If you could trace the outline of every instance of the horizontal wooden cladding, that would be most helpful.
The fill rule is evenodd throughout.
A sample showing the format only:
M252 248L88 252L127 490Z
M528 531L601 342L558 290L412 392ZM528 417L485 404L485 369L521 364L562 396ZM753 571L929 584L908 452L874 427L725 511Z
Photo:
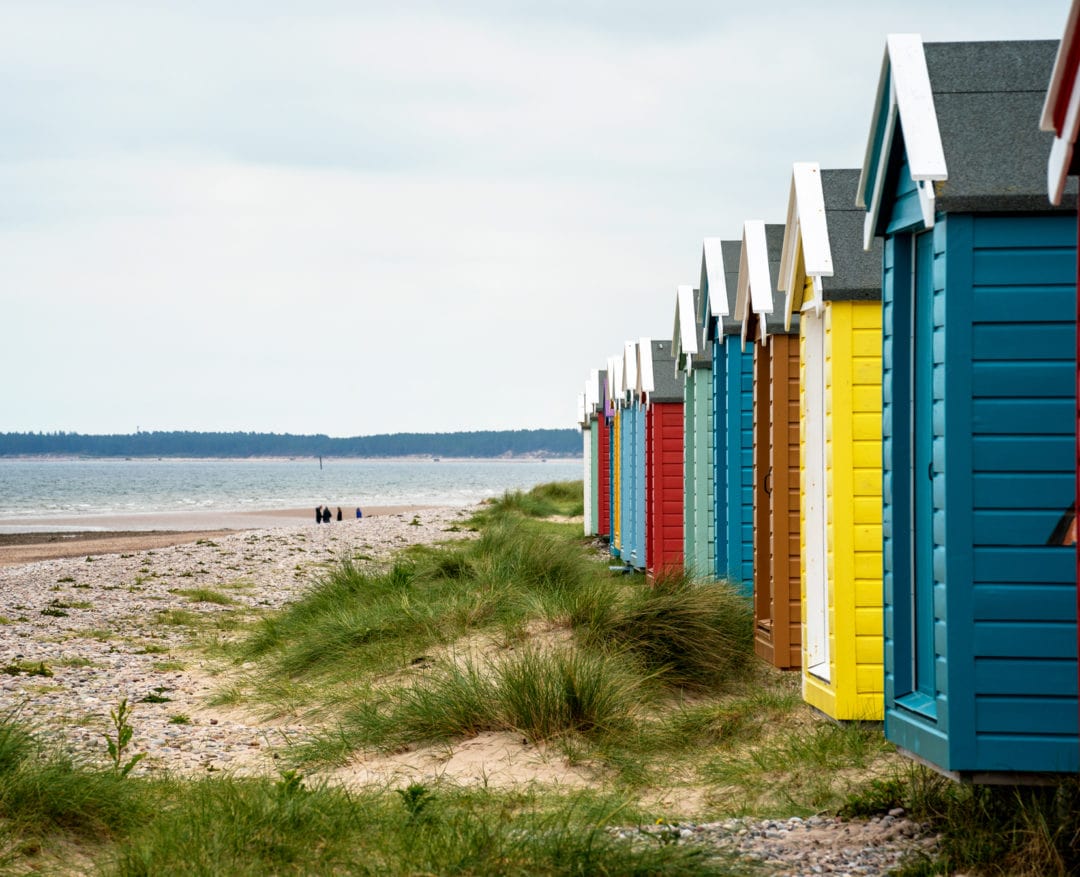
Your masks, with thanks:
M1076 684L1076 662L1068 659L1018 659L1010 656L997 658L980 657L975 660L975 687L977 692L988 695L1022 694L1027 695L1056 695Z
M1050 584L1057 583L1076 586L1076 552L1072 547L1050 546L1045 545L1040 547L1011 546L1005 547L986 546L974 549L973 578L976 583L1023 582L1027 584L1045 583Z
M764 449L768 448L769 491L765 492L762 478L758 478L755 515L756 524L767 528L767 537L756 542L760 548L755 553L755 568L760 553L767 562L767 599L756 599L759 642L767 646L758 652L783 670L801 667L800 553L799 534L799 352L797 335L778 335L770 338L767 348L755 350L755 465L762 470ZM769 392L764 392L766 380Z
M1059 509L1063 511L1070 505L1074 496L1069 472L1048 473L1040 472L1027 472L1020 474L1009 472L976 472L973 478L972 492L976 510L1003 509Z
M1025 357L1030 360L1061 360L1075 343L1076 327L1061 323L1049 325L1031 325L981 324L972 328L972 351L975 359L986 361L1016 359L1016 350L1023 350Z
M990 584L975 584L972 595L973 614L976 621L1026 622L1055 621L1069 617L1075 610L1076 588L1073 583L1046 584L1002 582Z
M645 462L646 476L645 517L645 540L648 569L655 571L683 564L684 517L684 479L682 446L684 409L682 403L655 403L647 412L645 427Z
M974 542L976 548L986 546L1028 546L1034 548L1043 548L1061 519L1064 508L1060 507L1024 509L1009 508L976 510L973 518Z
M976 736L972 763L981 767L989 765L1002 767L987 767L982 769L1028 772L1060 772L1073 773L1076 769L1076 733L1058 734L1041 732L1036 734L1028 733L996 734L980 733Z
M597 531L600 536L611 536L610 518L611 512L611 429L605 417L601 416L597 419L598 435L598 520L596 524Z
M1066 435L1075 434L1076 425L1075 414L1075 403L1072 397L1048 398L977 398L973 400L972 429L974 433L990 435L994 434L1013 435L1033 434L1038 435Z
M1077 727L1077 703L1075 697L1019 696L1012 697L987 695L975 697L976 726L982 731L988 733L1036 733L1047 728L1065 729Z
M972 364L972 388L975 395L982 397L1015 397L1022 396L1029 399L1068 396L1074 391L1076 378L1075 363L1068 359L1055 359L1033 360L1015 358L990 361L978 361Z
M974 656L1024 658L1068 658L1075 662L1077 652L1076 621L1034 622L1022 621L997 621L993 622L975 622L973 642L973 652Z

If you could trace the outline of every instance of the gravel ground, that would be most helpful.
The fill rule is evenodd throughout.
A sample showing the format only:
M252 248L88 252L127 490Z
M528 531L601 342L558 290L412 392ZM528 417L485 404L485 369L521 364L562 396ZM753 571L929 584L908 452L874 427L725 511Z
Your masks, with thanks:
M923 856L932 858L940 840L928 826L909 820L901 808L883 816L864 821L848 821L826 816L777 820L731 819L719 822L678 824L616 829L617 836L638 843L675 843L707 846L760 862L763 872L781 877L812 877L816 875L861 875L887 875L906 858Z
M272 748L306 731L301 721L265 723L237 711L208 707L207 700L219 685L212 662L184 648L192 637L192 615L199 626L213 627L215 617L246 609L272 609L284 605L306 589L326 563L345 558L383 562L405 546L467 536L467 531L450 532L470 511L461 509L426 509L420 512L319 525L246 531L156 549L53 559L0 569L0 709L9 708L80 757L99 762L106 757L104 733L111 730L109 714L125 697L134 708L131 751L147 753L137 772L161 769L182 773L228 770L243 773L273 770ZM198 599L197 589L207 589L233 602L224 604Z

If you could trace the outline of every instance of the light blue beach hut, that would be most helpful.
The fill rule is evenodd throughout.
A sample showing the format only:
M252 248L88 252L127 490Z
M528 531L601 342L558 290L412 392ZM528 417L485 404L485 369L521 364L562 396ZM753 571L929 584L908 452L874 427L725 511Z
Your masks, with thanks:
M981 782L1022 782L1029 773L1077 771L1076 586L1075 548L1047 542L1075 496L1075 416L1075 197L1066 212L1047 203L1044 180L1051 139L1036 126L1056 47L1054 42L923 43L918 35L889 36L859 189L859 206L866 209L865 242L883 238L883 513L886 737L911 756L957 778Z

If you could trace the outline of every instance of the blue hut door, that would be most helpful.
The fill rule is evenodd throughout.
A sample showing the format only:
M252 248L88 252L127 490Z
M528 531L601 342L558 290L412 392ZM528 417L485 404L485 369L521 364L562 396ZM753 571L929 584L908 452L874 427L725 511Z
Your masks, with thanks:
M934 423L933 375L934 371L934 247L932 230L914 236L914 280L912 292L912 396L911 419L912 435L911 472L912 524L912 673L913 693L904 705L930 715L935 711L935 665L933 588L934 584L933 539L934 485L933 451Z

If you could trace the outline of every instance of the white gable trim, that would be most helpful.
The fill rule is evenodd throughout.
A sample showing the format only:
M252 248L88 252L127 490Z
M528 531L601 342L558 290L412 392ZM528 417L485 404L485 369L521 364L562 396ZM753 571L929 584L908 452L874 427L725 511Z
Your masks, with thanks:
M608 360L609 399L613 404L617 404L621 397L623 392L622 357L618 355L612 355Z
M793 183L792 192L795 197L806 274L818 277L833 276L834 270L829 239L820 166L816 163L795 163L793 167Z
M819 293L822 287L820 277L833 276L834 270L829 240L820 164L798 162L793 164L793 171L777 289L785 293L785 329L790 330L796 295L802 292L797 288L798 262L797 257L801 241L803 266L807 276L814 278L814 293Z
M904 141L912 178L917 181L934 181L947 179L947 169L921 35L915 34L890 34L887 39L892 75L893 97L897 105L904 134Z
M748 220L744 224L740 255L735 314L735 319L742 323L741 333L744 349L747 338L748 318L751 312L760 316L773 313L772 282L769 267L765 222L760 220ZM767 333L764 320L761 324L761 340L764 345Z
M591 411L596 410L600 404L600 390L599 369L591 369L589 380L586 385L586 404Z
M694 313L693 287L689 285L679 285L677 291L677 319L679 323L679 330L681 349L684 354L698 354L697 338L695 330L696 321Z
M887 38L885 55L860 184L860 206L867 207L862 201L863 186L868 172L874 173L874 189L864 229L864 249L870 249L880 211L886 167L898 117L902 128L910 173L916 184L922 216L927 229L934 225L935 201L933 182L947 180L948 174L921 34L890 34ZM884 135L875 168L868 166L874 157L874 135L881 112L888 112ZM889 84L888 95L884 93L886 78Z
M721 237L708 237L703 239L703 261L710 294L710 315L715 318L730 315L727 301L725 269L721 245ZM719 290L720 294L715 294L715 290Z
M623 358L624 366L624 381L625 391L628 396L632 397L636 394L638 386L637 367L637 359L636 342L629 341L624 344L624 354Z

